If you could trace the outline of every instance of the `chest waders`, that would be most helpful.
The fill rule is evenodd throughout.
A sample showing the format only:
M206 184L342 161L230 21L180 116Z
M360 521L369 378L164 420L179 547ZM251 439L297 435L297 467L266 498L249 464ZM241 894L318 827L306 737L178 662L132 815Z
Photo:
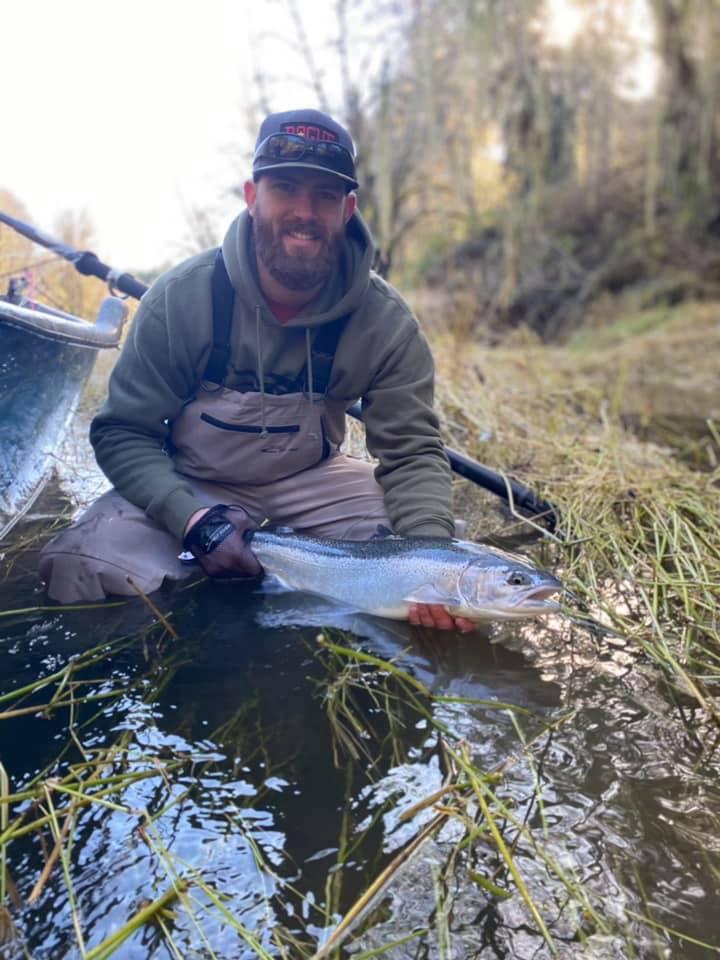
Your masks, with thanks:
M328 459L336 453L343 438L345 403L328 401L327 392L337 345L348 318L343 316L322 326L310 343L310 334L306 333L307 355L305 366L296 381L288 381L263 372L258 341L258 375L247 374L248 389L232 389L224 386L229 361L235 295L220 250L217 251L212 275L213 343L201 386L171 426L171 450L176 469L189 476L220 483L260 485L289 477Z

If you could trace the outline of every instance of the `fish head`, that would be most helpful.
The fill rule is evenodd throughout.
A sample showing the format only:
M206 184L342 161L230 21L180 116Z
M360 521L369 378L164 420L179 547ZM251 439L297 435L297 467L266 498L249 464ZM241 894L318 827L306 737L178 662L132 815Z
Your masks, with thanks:
M458 594L461 601L457 607L447 609L453 615L477 621L484 620L505 620L520 619L559 611L558 595L562 589L562 583L554 575L514 557L498 552L492 563L480 558L470 560L461 572L458 582Z

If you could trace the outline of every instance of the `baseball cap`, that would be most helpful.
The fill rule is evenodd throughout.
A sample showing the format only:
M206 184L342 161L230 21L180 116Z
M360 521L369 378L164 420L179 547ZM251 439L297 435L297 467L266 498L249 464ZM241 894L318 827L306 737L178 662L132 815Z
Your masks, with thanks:
M349 184L348 190L358 188L355 165L355 148L351 137L347 130L325 113L314 109L301 109L270 114L263 121L260 127L253 159L253 176L266 171L286 167L308 168L334 174Z

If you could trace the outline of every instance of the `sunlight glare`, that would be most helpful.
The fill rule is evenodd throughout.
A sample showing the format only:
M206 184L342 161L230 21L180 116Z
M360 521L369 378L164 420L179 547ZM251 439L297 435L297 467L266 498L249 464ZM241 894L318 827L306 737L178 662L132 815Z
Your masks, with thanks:
M568 47L573 43L583 24L583 14L572 0L546 0L546 5L544 23L544 29L549 43L563 47Z

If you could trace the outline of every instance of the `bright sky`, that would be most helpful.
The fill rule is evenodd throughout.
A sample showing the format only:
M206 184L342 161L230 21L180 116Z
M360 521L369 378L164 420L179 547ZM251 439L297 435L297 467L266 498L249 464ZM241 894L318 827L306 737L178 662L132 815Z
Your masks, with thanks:
M284 82L283 106L317 105L308 87L291 77L292 48L277 37L290 34L286 4L271 0L89 0L17 0L4 6L0 86L3 92L0 186L10 190L25 207L36 226L50 233L60 211L86 209L95 227L95 253L120 268L149 268L179 255L189 207L216 208L221 222L228 222L242 203L227 190L244 179L253 141L249 113L256 95L251 76L258 58ZM324 4L299 0L310 29L323 13Z
M273 84L269 92L273 109L318 105L295 52L291 19L285 0L115 0L13 0L3 6L3 44L0 68L2 143L0 150L0 186L12 191L38 227L50 233L62 210L87 211L94 226L94 251L107 262L122 269L150 268L181 257L191 207L212 211L218 224L226 225L242 204L228 190L243 181L248 168L255 126L250 117L258 91L252 79L257 64ZM337 84L337 72L328 62L328 34L334 20L331 5L315 0L297 0L314 54ZM566 43L580 26L572 0L548 0L552 33ZM641 23L647 18L646 0L623 0Z
M613 8L612 3L606 5L607 18L604 22L608 24L614 19L621 23L626 37L626 51L627 57L624 70L619 78L624 94L630 97L646 97L652 93L658 81L659 65L655 50L655 32L652 14L648 0L619 0ZM545 27L548 39L561 46L568 46L584 28L589 14L600 15L602 24L603 4L584 4L576 0L545 0Z

